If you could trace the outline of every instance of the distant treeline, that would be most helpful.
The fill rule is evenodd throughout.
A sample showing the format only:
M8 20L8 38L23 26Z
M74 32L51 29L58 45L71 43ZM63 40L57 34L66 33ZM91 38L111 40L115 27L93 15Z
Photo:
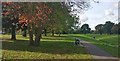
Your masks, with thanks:
M91 27L90 29L89 24L84 24L80 27L75 29L75 26L73 30L72 28L67 30L63 30L61 31L60 29L59 33L57 29L57 31L53 30L55 31L52 30L52 31L48 29L44 29L42 33L46 35L48 34L46 33L52 33L50 34L54 36L54 34L59 34L60 37L60 34L120 34L120 22L117 24L114 23L110 21L108 21L104 24L99 24L95 26L95 30L91 30ZM11 32L11 29L7 27L9 27L10 26L1 27L3 28L3 33L6 34L7 32L7 34ZM26 32L22 32L23 34L24 37L24 34L28 33L27 30ZM16 33L21 31L19 30L17 31L16 32ZM27 29L27 27L23 27L26 29ZM22 31L24 30L23 28Z
M81 28L80 28L73 32L76 33L89 34L120 34L120 22L117 24L114 23L110 21L108 21L104 24L97 24L99 25L95 26L95 30L91 30L91 27L90 29L88 24L83 24Z

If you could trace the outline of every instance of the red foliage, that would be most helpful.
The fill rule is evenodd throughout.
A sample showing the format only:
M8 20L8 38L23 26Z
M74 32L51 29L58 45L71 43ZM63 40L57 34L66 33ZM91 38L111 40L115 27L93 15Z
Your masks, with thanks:
M1 6L5 7L3 8L7 10L7 12L2 12L3 15L7 16L9 14L15 16L16 14L19 18L19 23L26 22L24 23L28 24L32 22L37 25L38 25L39 22L43 24L40 25L45 25L47 20L49 19L48 14L49 16L51 12L52 14L52 9L46 5L48 3L40 3L42 2L35 3L29 2L25 3L21 2L22 3L8 2L5 2L1 4L3 5Z

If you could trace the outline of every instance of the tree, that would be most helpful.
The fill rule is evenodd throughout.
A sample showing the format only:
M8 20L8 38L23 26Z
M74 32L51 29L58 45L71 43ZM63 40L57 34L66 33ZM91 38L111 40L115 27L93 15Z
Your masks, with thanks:
M10 3L6 2L8 3L3 3L3 6L7 6L4 8L7 9L8 14L13 16L14 17L10 17L13 22L12 25L13 30L12 31L14 32L11 32L15 34L14 31L15 33L14 29L15 30L16 21L20 19L17 18L20 17L18 18L23 17L23 22L27 22L28 24L29 31L30 41L30 45L33 45L33 41L34 42L34 44L35 46L39 46L40 44L40 39L42 32L43 28L45 24L48 19L48 18L47 14L48 16L51 12L51 10L46 4L48 3L41 3L37 2L39 3L25 2L27 3L18 2L14 3L16 2L8 2ZM35 36L35 41L34 41L33 40L33 32ZM17 12L18 15L16 15Z
M115 23L113 23L109 21L108 21L104 24L103 28L103 32L109 34L113 33L111 31L111 30L114 24Z
M22 24L21 27L23 34L21 34L25 37L27 37L27 30L28 24L26 22L22 22L24 23L20 23Z
M51 17L50 15L50 20L51 20L48 24L50 25L46 26L49 30L51 30L53 36L54 36L54 32L55 33L59 34L59 37L61 33L66 33L73 29L78 22L76 21L80 20L75 16L73 16L68 13L72 12L68 10L68 6L67 8L64 3L60 3L56 2L58 3L52 3L48 6L55 7L53 9L54 13L53 11Z
M111 30L113 34L120 34L120 21L119 23L114 25Z
M12 35L11 39L14 40L16 40L16 25L18 21L18 17L15 17L10 19L12 22L11 28L13 29L11 29Z
M7 8L9 7L7 5L10 3L2 3L2 12L3 10L2 15L4 21L3 22L3 27L8 26L5 28L9 28L10 26L11 30L11 34L12 34L11 38L12 40L16 40L16 26L18 22L18 18L17 14L12 12L11 11L12 14L16 14L17 15L12 15L8 14L10 13L10 8L9 11ZM8 20L9 20L9 21L8 22ZM6 24L5 25L5 23L6 23ZM7 24L9 25L6 25Z
M102 32L103 24L98 24L95 28L98 33L102 35L103 31Z
M9 17L11 19L12 23L12 29L14 30L12 30L15 36L15 31L16 27L15 25L19 23L20 18L22 17L22 19L21 19L24 24L22 25L26 26L26 24L29 32L29 36L30 44L31 45L39 46L40 44L41 36L43 29L46 29L46 27L49 22L51 23L50 26L53 25L53 26L49 28L53 28L53 31L58 31L59 33L63 31L68 27L66 26L69 26L68 29L73 29L73 26L76 24L73 24L77 21L74 22L74 19L75 21L78 15L72 15L74 14L73 12L75 12L75 10L72 10L69 8L73 6L71 5L59 3L55 3L43 2L24 2L26 3L20 2L5 2L3 3L2 4L3 8L4 6L3 11L5 8L6 12L3 12L4 16L3 14L4 17ZM81 1L80 3L75 3L75 5L76 5L81 9L86 8L87 6L86 4L88 3L84 2ZM33 35L35 36L35 40L33 40ZM70 11L71 13L72 11L72 14L69 15ZM24 23L25 22L27 23Z
M90 33L91 29L91 27L90 29L88 24L83 24L81 28L81 32L84 34Z
M88 9L90 6L90 5L89 1L81 1L77 2L77 1L72 2L68 0L67 2L58 4L56 3L54 7L55 7L54 13L52 17L53 19L54 17L52 24L52 28L53 26L52 30L53 36L55 32L59 33L59 35L63 32L65 32L72 33L75 28L78 27L75 25L79 23L79 14L84 11ZM58 9L58 6L62 6L60 7ZM76 6L77 6L77 8L73 8ZM58 17L55 17L56 16Z
M10 19L6 17L2 17L2 30L3 34L5 34L10 33L10 29L11 23L12 22L8 21Z
M118 24L117 24L113 25L113 26L111 30L112 33L114 34L118 34Z

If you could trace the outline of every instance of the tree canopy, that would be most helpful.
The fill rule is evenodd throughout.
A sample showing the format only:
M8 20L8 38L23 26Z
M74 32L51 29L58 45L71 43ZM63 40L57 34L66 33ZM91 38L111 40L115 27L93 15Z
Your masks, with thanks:
M27 29L29 33L30 45L32 45L39 46L40 44L40 40L44 29L45 30L49 29L50 32L51 30L56 32L60 34L60 33L65 32L67 32L69 30L74 29L76 23L77 23L78 19L77 15L73 15L73 11L75 13L76 12L75 9L73 10L72 9L74 5L78 6L78 8L82 10L83 8L87 8L87 7L89 3L87 3L80 1L80 3L76 3L72 5L68 5L72 3L72 2L67 3L61 2L57 2L53 3L49 2L4 2L2 3L2 7L3 13L2 11L3 19L3 26L5 26L5 24L10 23L5 27L4 28L10 27L8 26L11 25L11 31L12 35L11 39L16 39L16 30L17 28L20 29L24 30L24 33L26 33L26 31ZM33 36L35 36L35 40L34 41ZM23 34L24 37L26 34Z

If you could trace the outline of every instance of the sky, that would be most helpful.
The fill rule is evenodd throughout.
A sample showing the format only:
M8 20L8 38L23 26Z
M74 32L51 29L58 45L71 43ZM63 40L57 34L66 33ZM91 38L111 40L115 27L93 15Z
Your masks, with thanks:
M89 8L86 12L85 10L84 14L81 14L80 17L81 26L84 24L89 24L89 27L93 30L95 30L95 26L99 24L105 24L106 21L110 21L114 23L118 23L118 19L117 21L118 17L118 3L120 0L99 0L100 3L91 3L91 8Z

